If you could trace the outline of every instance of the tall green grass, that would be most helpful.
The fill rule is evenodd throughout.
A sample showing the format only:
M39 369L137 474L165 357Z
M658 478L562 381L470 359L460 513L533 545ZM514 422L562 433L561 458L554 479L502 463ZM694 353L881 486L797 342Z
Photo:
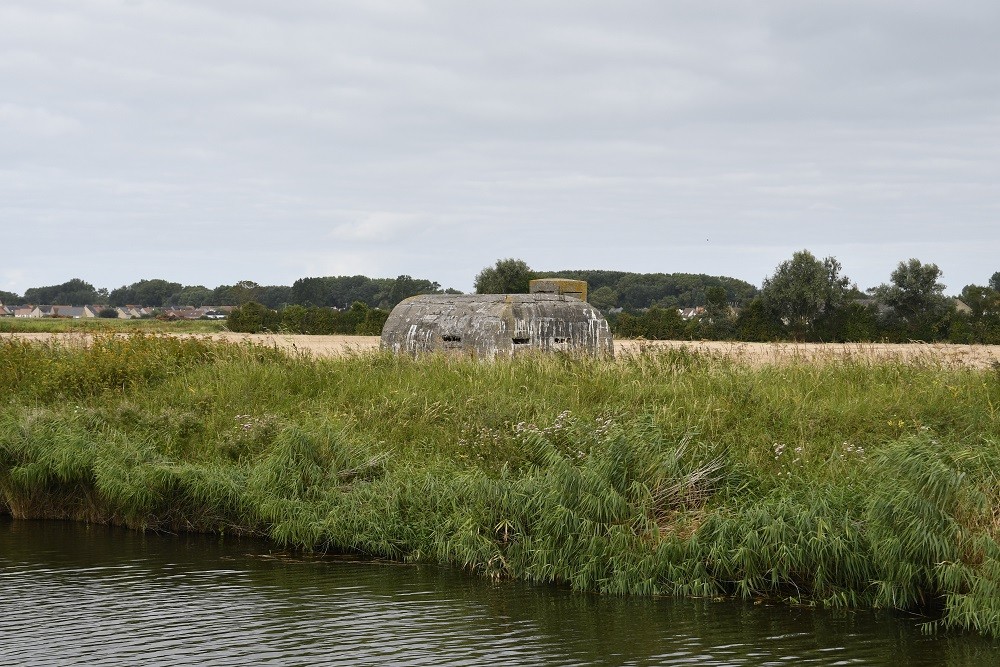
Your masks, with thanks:
M956 369L927 360L914 364L854 360L817 364L798 362L754 368L683 350L643 354L614 361L540 355L496 363L438 357L417 360L381 353L317 360L262 347L148 336L108 337L84 347L0 341L0 509L17 517L64 517L151 529L253 532L289 546L450 563L490 577L513 577L608 593L784 598L802 604L888 607L926 614L929 628L971 629L1000 636L1000 419L1000 372Z

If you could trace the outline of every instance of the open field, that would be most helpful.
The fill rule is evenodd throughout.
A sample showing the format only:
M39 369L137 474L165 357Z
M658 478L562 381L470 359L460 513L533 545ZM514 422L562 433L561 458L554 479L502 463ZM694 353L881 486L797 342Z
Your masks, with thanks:
M17 333L22 334L45 333L83 333L96 334L112 332L128 333L132 332L153 333L212 333L222 331L225 327L225 322L220 320L182 320L166 321L154 319L56 318L16 318L6 317L0 319L0 333Z
M994 348L951 346L826 346L624 342L615 361L538 354L492 363L440 356L412 359L374 350L374 338L119 335L0 338L0 512L19 518L61 518L121 524L140 529L254 533L291 547L450 564L483 576L516 578L611 594L770 598L835 607L887 607L924 615L935 627L973 630L1000 637L1000 371Z
M885 344L881 343L763 343L708 341L659 341L617 340L615 344L616 356L624 356L680 349L717 358L755 365L796 361L892 361L940 363L947 366L985 369L1000 364L1000 345L969 345L938 343ZM335 357L379 349L379 336L244 334L227 332L205 333L176 333L152 331L169 335L207 337L217 341L258 344L291 352L301 352L317 357ZM44 341L87 342L89 335L78 333L0 333L0 338L11 337L26 340Z

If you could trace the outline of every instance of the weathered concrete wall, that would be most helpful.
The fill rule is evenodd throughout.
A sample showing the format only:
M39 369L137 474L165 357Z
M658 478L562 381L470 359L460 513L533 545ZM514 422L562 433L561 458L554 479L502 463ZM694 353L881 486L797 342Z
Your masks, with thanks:
M563 278L543 278L529 281L529 293L534 294L560 294L577 298L583 301L587 301L587 287L588 285L586 281Z
M390 314L382 331L381 346L399 353L419 354L436 351L450 351L482 357L510 356L526 350L560 350L587 355L613 356L613 340L607 323L598 311L585 302L572 297L550 294L503 294L497 295L424 295L408 298L396 306Z

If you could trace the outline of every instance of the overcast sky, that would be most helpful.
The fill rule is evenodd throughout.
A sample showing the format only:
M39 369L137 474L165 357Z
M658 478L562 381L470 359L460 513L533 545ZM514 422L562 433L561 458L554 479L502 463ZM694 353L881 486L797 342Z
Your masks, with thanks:
M234 0L2 0L0 15L0 289L17 292L78 277L109 289L150 277L211 287L243 280L286 285L301 277L354 274L388 278L407 273L469 292L476 272L503 257L519 257L538 270L585 268L730 275L757 285L796 250L836 256L862 289L887 281L897 262L912 257L939 265L950 294L970 283L984 284L1000 266L1000 4L997 0L773 2L584 1Z

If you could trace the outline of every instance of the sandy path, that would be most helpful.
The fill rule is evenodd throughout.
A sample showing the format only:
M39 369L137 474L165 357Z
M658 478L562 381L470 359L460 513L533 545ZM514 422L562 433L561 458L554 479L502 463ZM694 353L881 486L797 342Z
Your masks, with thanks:
M694 352L705 353L755 364L774 363L791 360L807 360L819 362L864 358L869 360L940 361L946 365L976 368L988 368L1000 365L1000 346L941 344L883 344L861 343L837 344L799 343L759 343L704 341L650 341L620 340L615 343L616 354L620 356L658 350L684 348ZM360 353L378 348L379 338L375 336L355 336L333 335L324 336L219 333L215 334L174 334L181 337L196 337L233 342L249 341L279 348L304 352L320 357L338 356L349 353ZM0 338L14 338L43 341L53 340L86 342L87 334L5 333Z
M223 332L210 334L183 333L167 334L179 338L197 338L239 343L244 342L251 342L268 346L275 346L282 349L303 351L318 356L338 356L353 352L361 352L378 349L380 338L376 336L318 335L250 334ZM87 343L90 339L91 333L0 333L0 339L9 338L39 342L56 341L75 343Z
M883 360L897 360L917 363L922 362L940 362L947 366L978 368L989 368L1000 364L1000 345L967 345L936 343L932 344L915 343L907 344L863 343L762 343L707 341L646 341L624 340L615 342L616 353L621 354L637 353L645 350L684 348L697 352L707 353L754 364L776 363L791 360L806 360L818 363L848 359Z

